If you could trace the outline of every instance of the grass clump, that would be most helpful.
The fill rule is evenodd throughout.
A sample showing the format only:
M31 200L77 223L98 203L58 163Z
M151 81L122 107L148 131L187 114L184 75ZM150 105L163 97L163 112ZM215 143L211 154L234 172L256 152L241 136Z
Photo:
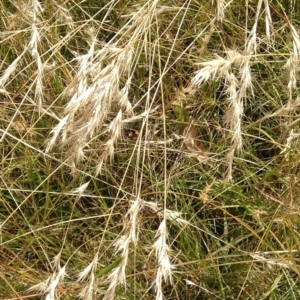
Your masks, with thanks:
M0 76L1 110L0 144L1 156L0 211L1 299L189 299L299 299L299 294L299 150L299 106L298 81L300 47L299 28L299 4L294 1L186 1L67 1L32 1L1 1L1 72Z

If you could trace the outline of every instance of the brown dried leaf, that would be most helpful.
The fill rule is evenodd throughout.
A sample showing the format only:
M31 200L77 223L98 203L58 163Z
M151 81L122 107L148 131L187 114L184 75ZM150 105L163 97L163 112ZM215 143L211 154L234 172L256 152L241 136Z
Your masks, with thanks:
M183 133L184 137L184 144L187 149L191 152L191 157L195 157L201 162L203 162L203 156L205 157L209 157L209 154L205 146L199 140L199 133L197 129L194 125L190 124L191 125L186 126Z

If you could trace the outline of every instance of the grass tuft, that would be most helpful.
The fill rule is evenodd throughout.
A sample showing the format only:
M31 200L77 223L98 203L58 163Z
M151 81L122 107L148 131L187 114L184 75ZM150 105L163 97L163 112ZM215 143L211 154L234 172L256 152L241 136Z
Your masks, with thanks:
M53 1L1 1L0 6L1 49L0 99L0 149L1 157L0 196L0 298L5 300L22 299L157 299L299 299L300 204L299 199L299 109L300 5L295 1L195 1L114 1Z

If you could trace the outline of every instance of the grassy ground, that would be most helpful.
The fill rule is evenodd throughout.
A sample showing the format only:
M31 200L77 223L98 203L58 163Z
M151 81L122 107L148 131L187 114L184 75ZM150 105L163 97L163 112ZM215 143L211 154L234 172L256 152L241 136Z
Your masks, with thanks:
M151 1L74 1L56 0L6 1L0 3L1 48L0 101L0 151L1 155L0 198L0 299L8 299L176 299L300 299L300 258L299 110L300 5L297 1L269 0L245 1L229 0Z

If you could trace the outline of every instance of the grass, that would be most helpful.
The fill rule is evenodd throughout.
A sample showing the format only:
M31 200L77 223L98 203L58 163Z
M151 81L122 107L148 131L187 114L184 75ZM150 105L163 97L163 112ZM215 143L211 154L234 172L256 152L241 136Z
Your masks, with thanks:
M0 299L85 299L299 299L299 263L299 107L300 5L294 1L189 1L42 1L27 1L2 1L0 5L1 48L0 99L0 142L1 164L0 187Z

